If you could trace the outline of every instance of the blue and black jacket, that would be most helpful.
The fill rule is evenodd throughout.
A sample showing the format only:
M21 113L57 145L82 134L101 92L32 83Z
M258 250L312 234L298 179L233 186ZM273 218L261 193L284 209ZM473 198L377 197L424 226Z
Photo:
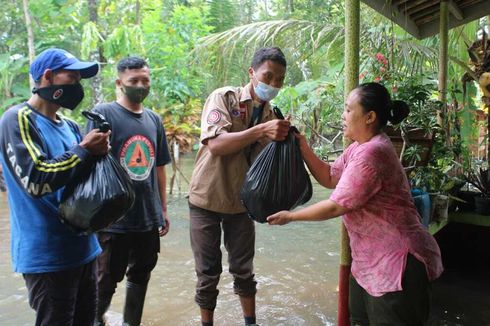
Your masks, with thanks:
M66 118L60 118L62 123L66 123L77 137L77 143L71 148L60 155L52 156L46 142L51 141L43 135L43 130L37 126L37 120L39 113L31 108L26 104L21 104L6 111L2 118L0 128L0 149L8 168L14 173L16 181L33 197L39 197L63 187L70 180L83 169L90 157L89 153L78 144L81 140L80 129L76 123Z
M41 273L62 271L78 267L91 261L100 253L100 247L94 235L77 235L60 221L58 210L64 186L85 169L91 169L92 157L80 144L81 136L78 124L60 116L57 121L53 121L24 103L6 111L0 121L0 158L8 191L11 220L11 250L14 271L22 273Z

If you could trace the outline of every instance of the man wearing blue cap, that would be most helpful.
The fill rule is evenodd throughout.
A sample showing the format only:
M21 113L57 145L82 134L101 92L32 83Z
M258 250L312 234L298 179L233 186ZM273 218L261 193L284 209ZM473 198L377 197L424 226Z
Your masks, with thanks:
M36 325L92 325L95 315L96 293L96 270L95 259L101 250L94 235L79 236L67 228L59 219L58 208L64 186L82 171L91 168L94 156L109 153L109 134L93 130L82 139L78 125L56 113L62 107L74 109L85 96L79 79L93 77L98 71L98 64L94 62L82 62L66 51L59 49L50 49L41 53L31 64L30 73L35 82L35 87L29 100L9 109L0 119L0 160L9 192L8 196L11 215L11 246L14 271L23 274L29 294L29 304L36 312Z

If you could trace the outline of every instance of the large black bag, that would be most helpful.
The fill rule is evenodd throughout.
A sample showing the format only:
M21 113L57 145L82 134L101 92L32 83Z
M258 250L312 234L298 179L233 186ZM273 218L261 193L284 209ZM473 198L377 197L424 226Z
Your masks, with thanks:
M242 202L251 218L256 221L261 223L265 223L268 216L282 210L290 210L299 205L306 203L312 196L312 184L308 173L306 170L297 139L294 135L296 128L291 126L287 139L281 142L271 142L262 150L250 168L246 175L240 194ZM278 109L274 107L274 111L279 118L284 118Z
M108 154L97 158L91 169L81 175L66 186L63 193L59 210L59 214L62 221L75 231L79 233L88 233L100 230L108 226L122 217L132 206L135 199L135 195L131 179L119 163L115 160L111 154ZM101 114L85 111L81 113L94 122L94 128L97 128L104 132L110 130L110 125Z

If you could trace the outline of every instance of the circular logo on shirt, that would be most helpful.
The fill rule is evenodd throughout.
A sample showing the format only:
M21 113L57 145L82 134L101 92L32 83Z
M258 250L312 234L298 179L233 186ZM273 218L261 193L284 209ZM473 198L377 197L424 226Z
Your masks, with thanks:
M57 89L53 94L52 98L56 100L59 99L63 94L63 89Z
M144 180L148 177L155 162L155 152L153 144L149 140L148 138L142 135L136 135L129 138L124 144L120 153L120 162L127 172L132 180L136 180L139 181Z
M221 111L220 113L217 109L213 110L208 114L207 121L208 124L213 125L217 123L221 120Z
M240 116L240 111L239 111L235 109L231 111L231 115L235 118L239 118Z

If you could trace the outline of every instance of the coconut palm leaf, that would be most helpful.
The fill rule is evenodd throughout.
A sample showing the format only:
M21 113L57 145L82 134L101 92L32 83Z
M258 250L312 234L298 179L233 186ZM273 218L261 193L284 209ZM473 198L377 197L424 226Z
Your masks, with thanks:
M304 55L309 56L324 45L332 42L342 35L343 26L334 26L322 24L301 20L276 20L274 21L262 21L236 27L226 31L210 35L200 39L194 52L199 54L209 50L213 51L219 49L223 54L232 55L238 50L243 51L254 51L257 47L275 45L279 46L287 51L292 51L300 46Z

